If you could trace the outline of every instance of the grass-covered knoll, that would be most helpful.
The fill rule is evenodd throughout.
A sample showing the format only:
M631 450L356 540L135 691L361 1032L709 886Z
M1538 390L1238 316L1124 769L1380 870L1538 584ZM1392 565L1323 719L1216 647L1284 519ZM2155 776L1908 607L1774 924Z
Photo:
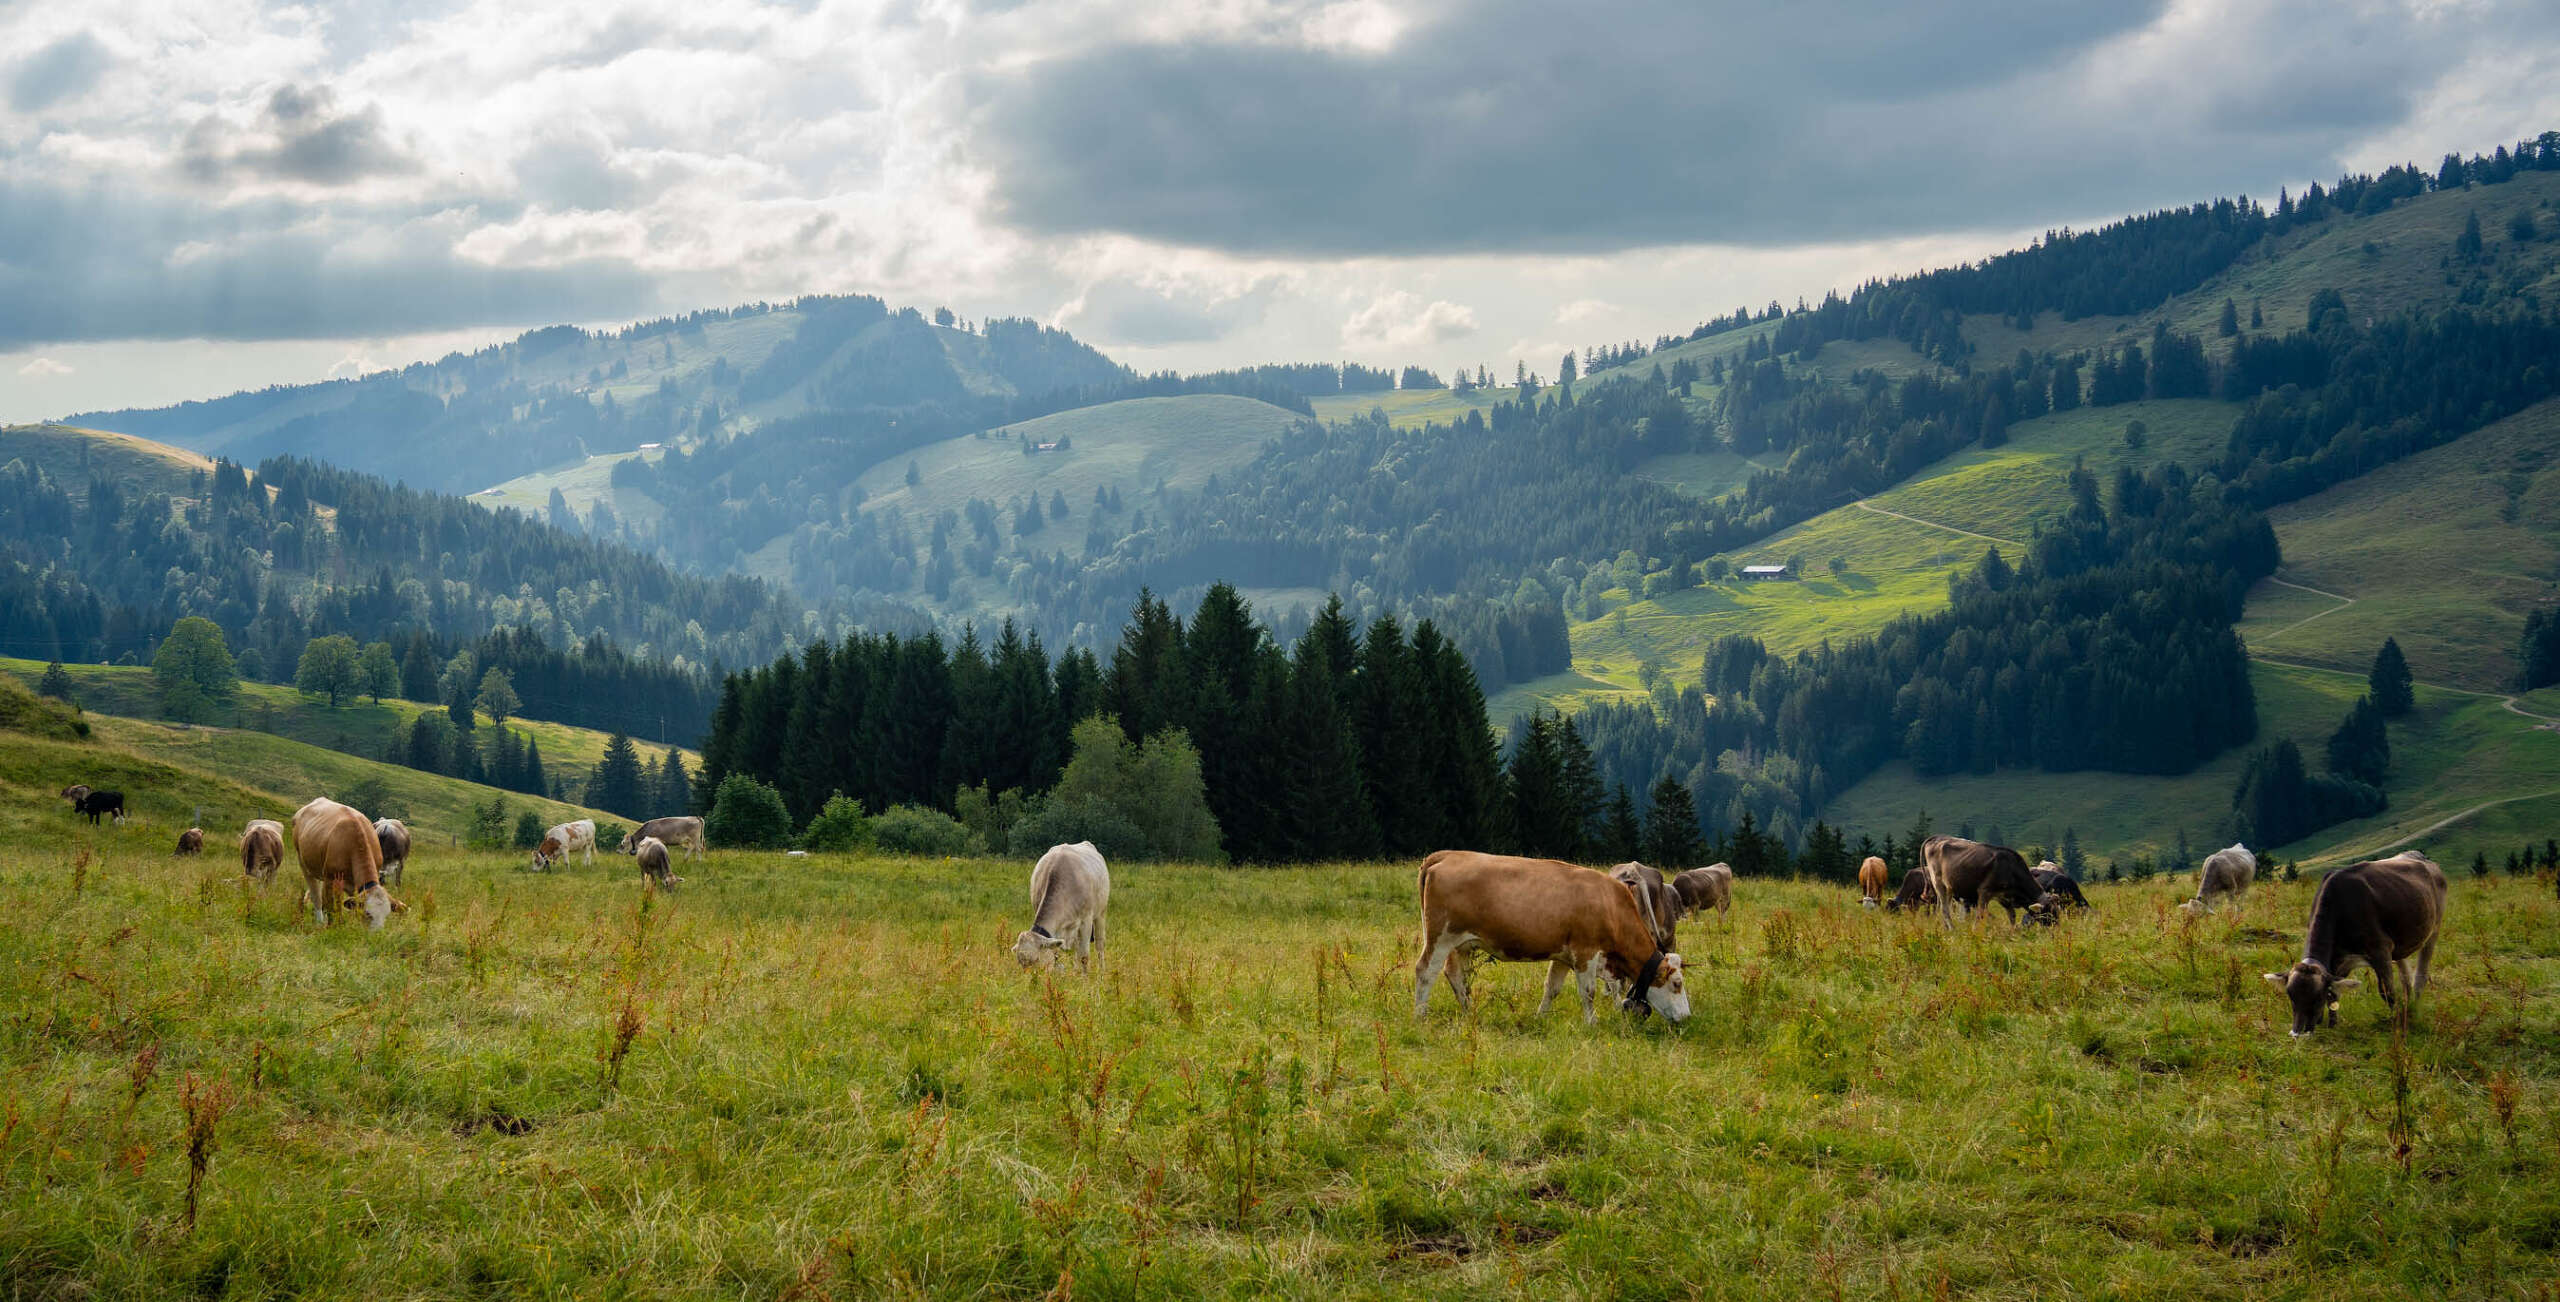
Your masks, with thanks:
M2255 652L2362 672L2384 637L2397 637L2418 679L2484 690L2502 689L2513 681L2524 612L2553 598L2560 582L2560 402L2547 402L2443 445L2270 512L2286 558L2281 577L2353 599L2351 604L2282 589L2252 595L2245 632Z
M2239 409L2235 405L2205 400L2165 400L2076 409L2013 425L2007 442L1998 448L1968 447L1870 499L1876 506L1977 533L2022 541L2031 537L2038 522L2059 520L2071 503L2066 475L2077 461L2096 475L2103 491L2120 465L2141 470L2172 461L2194 467L2220 452ZM2144 426L2139 448L2126 443L2125 430L2136 421Z
M0 731L13 732L54 740L74 740L85 735L85 721L75 706L37 695L32 688L13 677L0 676Z
M558 490L571 509L584 519L599 501L609 504L617 516L639 524L654 524L664 516L663 508L645 493L617 490L610 481L614 467L624 460L655 457L637 450L590 455L565 465L527 474L473 494L472 500L491 507L510 506L541 519L547 513L551 491Z
M377 759L403 740L411 720L421 713L444 708L393 698L378 702L359 697L333 710L324 700L281 685L241 682L233 699L204 721L222 727L260 732L358 756ZM158 718L162 713L156 682L148 666L65 665L75 698L85 710L140 719ZM511 717L505 726L539 742L546 767L566 765L580 777L601 759L610 734L536 719ZM0 674L30 685L41 680L45 662L0 658ZM652 755L663 752L662 743L635 740ZM485 714L474 714L478 729L494 726ZM683 751L688 768L698 765L698 752Z
M2362 676L2257 661L2251 673L2261 727L2254 744L2226 752L2188 774L2171 777L2014 770L1922 780L1897 761L1832 800L1822 812L1833 823L1887 829L1908 828L1923 811L1944 831L1968 821L1980 832L1998 825L2013 844L2057 844L2068 827L2093 857L2130 859L2169 847L2182 827L2195 847L2229 843L2220 832L2250 749L2293 739L2313 772L2323 771L2326 739L2366 684ZM2280 850L2307 863L2343 863L2412 839L2449 867L2486 848L2494 861L2525 840L2539 840L2560 826L2560 735L2486 697L2420 686L2414 714L2388 724L2393 765L2383 786L2391 805L2374 818L2340 824Z
M959 512L972 497L999 505L1036 494L1045 507L1053 493L1063 494L1071 515L1044 525L1055 545L1079 549L1099 488L1117 488L1129 510L1144 507L1157 484L1193 489L1213 474L1233 470L1256 457L1264 443L1302 419L1294 412L1252 399L1214 394L1133 399L1073 410L972 436L953 438L873 466L857 480L866 510L898 508L922 531L943 510ZM1065 450L1024 455L1019 440L1068 442ZM911 461L918 470L919 484L907 486L904 475ZM999 523L1009 537L1014 523L1008 514Z
M143 490L174 494L190 491L198 475L209 475L214 466L208 458L183 449L119 433L54 424L0 427L0 465L21 460L57 481L84 490L91 478L103 478Z
M2427 1010L2397 1055L2369 990L2350 994L2340 1030L2295 1042L2259 973L2291 958L2310 885L2260 887L2238 919L2186 920L2165 886L2092 890L2096 911L2053 931L1956 930L1859 909L1844 888L1742 882L1733 925L1683 928L1695 1016L1684 1026L1530 1015L1543 973L1520 965L1482 970L1472 1019L1439 996L1419 1027L1409 1013L1416 912L1411 864L1258 872L1117 866L1106 973L1025 977L1004 952L1023 919L1024 863L714 855L675 896L645 899L624 861L537 878L499 857L421 853L389 930L314 929L279 887L242 890L225 866L115 850L77 875L60 849L16 845L0 861L0 999L13 1009L0 1049L23 1106L0 1142L0 1261L30 1294L489 1295L762 1296L1402 1297L2107 1295L2466 1296L2547 1271L2560 1213L2560 1059L2551 1040L2555 906L2537 883L2458 884ZM188 1219L188 1097L208 1160Z
M1757 472L1784 470L1784 460L1768 452L1751 459L1726 450L1707 452L1671 453L1650 457L1635 468L1638 475L1703 499L1713 500L1744 487Z

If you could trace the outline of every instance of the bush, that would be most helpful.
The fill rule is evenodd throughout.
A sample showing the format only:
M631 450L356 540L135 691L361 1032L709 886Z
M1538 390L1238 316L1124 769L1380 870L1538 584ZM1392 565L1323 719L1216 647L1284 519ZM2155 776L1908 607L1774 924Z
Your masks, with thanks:
M710 844L724 848L771 849L785 845L792 839L792 822L778 791L745 774L731 774L722 780L714 796L711 811L706 819L705 834Z
M1010 832L1009 849L1017 857L1035 858L1055 845L1091 841L1107 860L1136 860L1148 857L1146 834L1119 811L1093 800L1047 800L1034 812L1016 822Z
M537 849L541 844L548 828L537 810L527 809L521 813L515 825L513 839L513 848L527 850Z
M977 844L963 824L937 810L915 805L898 805L890 808L870 823L878 847L884 852L929 857L959 856L971 853Z
M598 823L595 838L596 849L601 853L617 852L629 831L623 824L607 821Z
M1012 787L991 795L986 783L960 788L955 794L955 816L983 846L997 851L1008 845L1012 827L1039 806L1041 796L1026 797L1021 790Z
M473 804L470 828L467 838L468 843L473 849L490 850L505 848L509 843L506 802L502 796L494 796L486 806Z
M1096 716L1078 724L1072 732L1074 753L1050 799L1050 804L1085 804L1114 811L1144 836L1144 852L1128 857L1204 863L1224 863L1218 826L1206 803L1198 753L1181 729L1169 729L1138 745L1129 744L1118 725Z
M860 802L838 792L832 795L821 810L810 822L802 837L802 846L808 850L827 852L854 852L868 849L873 843L873 830Z

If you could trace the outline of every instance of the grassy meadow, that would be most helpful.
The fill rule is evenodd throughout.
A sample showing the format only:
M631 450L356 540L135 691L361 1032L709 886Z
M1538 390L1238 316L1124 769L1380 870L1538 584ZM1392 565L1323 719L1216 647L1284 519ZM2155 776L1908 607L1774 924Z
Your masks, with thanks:
M1417 912L1409 863L1262 871L1118 865L1104 972L1025 976L1004 951L1025 917L1023 863L715 854L672 896L646 895L622 860L536 877L500 857L421 853L390 929L314 928L279 884L245 889L219 861L181 862L58 830L0 856L0 1069L0 1275L10 1296L1578 1297L2531 1296L2560 1263L2560 940L2548 883L2458 884L2426 1011L2398 1044L2370 991L2351 995L2339 1031L2290 1041L2280 998L2256 977L2292 957L2311 883L2260 886L2238 916L2193 921L2171 909L2176 886L2092 888L2095 913L2034 933L1875 914L1835 886L1746 880L1731 923L1683 927L1695 1015L1683 1026L1533 1010L1543 972L1519 965L1481 971L1473 1017L1438 995L1420 1026L1409 1008Z

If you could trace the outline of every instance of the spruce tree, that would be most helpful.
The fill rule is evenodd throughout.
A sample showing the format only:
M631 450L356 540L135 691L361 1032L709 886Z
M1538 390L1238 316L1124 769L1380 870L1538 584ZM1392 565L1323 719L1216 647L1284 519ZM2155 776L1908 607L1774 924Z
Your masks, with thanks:
M1564 804L1564 830L1570 830L1574 848L1565 856L1578 861L1589 857L1599 839L1601 817L1606 811L1606 790L1598 774L1591 751L1573 722L1559 714L1556 721L1556 741L1561 767L1560 790Z
M1563 762L1558 746L1557 727L1544 711L1533 712L1517 735L1506 773L1511 815L1511 841L1519 853L1533 857L1569 859L1575 855L1579 838L1571 822Z
M1618 863L1642 858L1643 830L1636 814L1631 794L1623 783L1614 784L1608 812L1602 826L1602 857Z
M1641 860L1666 872L1696 866L1700 849L1699 827L1693 799L1688 787L1674 776L1666 775L1653 786L1644 820Z
M2379 786L2388 768L2390 754L2387 732L2382 715L2372 696L2360 696L2328 740L2326 750L2327 766L2332 773Z
M1288 717L1277 731L1288 751L1281 775L1290 788L1284 825L1292 830L1304 854L1320 859L1341 860L1374 857L1380 841L1362 784L1359 737L1345 699L1335 682L1335 659L1341 648L1312 628L1300 640L1290 669Z
M655 816L668 816L683 813L696 808L693 786L681 754L671 746L666 753L661 768L661 787L657 793Z
M61 661L53 660L48 665L39 681L37 689L40 695L68 702L72 700L73 685Z
M2065 873L2076 880L2082 877L2086 867L2085 857L2074 828L2066 827L2059 852L2058 865Z
M645 819L648 801L643 799L644 770L636 750L625 733L616 730L610 737L604 752L590 779L586 799L589 806L634 818Z
M552 791L539 748L538 738L527 736L522 764L519 774L519 790L538 796L550 796Z
M2414 708L2413 677L2396 639L2387 637L2377 653L2368 676L2372 699L2385 718L2399 718Z

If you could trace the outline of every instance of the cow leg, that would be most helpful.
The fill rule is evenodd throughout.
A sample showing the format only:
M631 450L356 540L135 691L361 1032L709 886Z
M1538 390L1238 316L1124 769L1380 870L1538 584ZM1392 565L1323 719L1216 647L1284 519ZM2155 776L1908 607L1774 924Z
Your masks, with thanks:
M2411 1001L2413 1013L2419 995L2428 984L2433 952L2437 939L2432 934L2418 952L2416 967L2416 983L2411 992Z
M1099 915L1091 922L1089 936L1093 967L1098 970L1104 966L1104 921Z
M1459 934L1445 932L1427 938L1423 954L1416 968L1415 1015L1418 1020L1426 1014L1429 991L1444 965L1463 939Z
M1560 958L1551 963L1543 999L1536 1011L1539 1016L1545 1015L1573 972L1572 966Z
M1445 965L1445 976L1461 1011L1472 1013L1470 979L1472 966L1463 950L1451 954Z

